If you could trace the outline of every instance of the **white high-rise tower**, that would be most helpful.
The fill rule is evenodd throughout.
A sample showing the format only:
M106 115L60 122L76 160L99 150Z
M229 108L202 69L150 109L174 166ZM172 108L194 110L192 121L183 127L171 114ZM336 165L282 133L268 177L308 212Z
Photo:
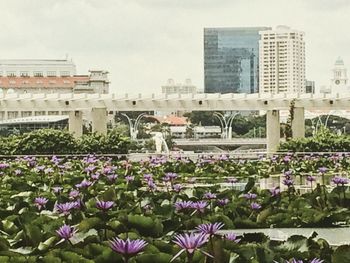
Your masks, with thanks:
M259 52L259 75L260 79L259 88L260 93L306 93L305 68L305 51L304 32L291 29L286 26L279 26L274 30L260 31Z

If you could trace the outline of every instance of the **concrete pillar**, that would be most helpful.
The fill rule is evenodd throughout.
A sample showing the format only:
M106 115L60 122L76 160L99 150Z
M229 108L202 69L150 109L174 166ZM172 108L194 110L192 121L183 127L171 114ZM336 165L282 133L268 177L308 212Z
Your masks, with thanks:
M266 114L267 114L267 122L266 126L267 132L266 130L267 138L267 153L276 152L279 144L280 138L280 121L279 110L268 110Z
M74 137L81 137L83 133L83 124L82 111L70 111L69 114L69 132L73 134Z
M304 108L302 107L295 107L294 110L294 117L291 124L292 132L292 137L295 138L304 138L305 136L305 123Z
M92 124L92 132L97 132L103 134L107 134L107 126L108 116L107 109L105 108L92 108L91 114Z

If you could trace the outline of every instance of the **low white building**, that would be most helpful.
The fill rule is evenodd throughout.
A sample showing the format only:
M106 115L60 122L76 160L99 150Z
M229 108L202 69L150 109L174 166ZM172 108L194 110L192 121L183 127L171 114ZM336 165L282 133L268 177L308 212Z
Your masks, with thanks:
M90 93L105 94L109 93L109 87L108 72L104 70L90 70L88 75L76 75L76 65L69 59L59 60L17 59L8 59L6 60L0 60L0 96L13 93L18 94L47 94L56 93L60 94L79 93ZM23 117L51 115L64 115L69 114L65 111L2 111L0 114L0 120L5 120Z
M220 138L221 136L221 128L218 126L196 126L192 128L188 126L170 126L170 130L171 134L174 138L181 139L187 138L186 137L187 132L192 134L192 138L198 139L203 138ZM189 129L193 129L190 132Z
M172 79L168 79L167 83L161 87L162 89L162 94L195 94L197 93L197 89L195 85L193 85L191 79L186 79L184 83L174 83L176 82Z

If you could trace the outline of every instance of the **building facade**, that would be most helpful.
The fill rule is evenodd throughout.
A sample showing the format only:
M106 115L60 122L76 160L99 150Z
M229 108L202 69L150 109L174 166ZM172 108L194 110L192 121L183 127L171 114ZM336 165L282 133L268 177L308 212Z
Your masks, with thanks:
M195 94L197 93L197 89L195 85L193 85L191 79L186 79L184 83L174 83L176 82L172 79L168 79L167 83L165 85L161 86L162 90L162 94L168 94L166 95L173 94Z
M259 86L260 93L305 93L305 88L306 84L305 77L305 50L304 33L285 26L279 26L274 30L260 31L259 51L259 61L260 65L259 78L260 79Z
M61 94L70 93L90 93L107 94L109 90L108 72L104 70L90 70L88 75L76 75L76 65L72 61L68 60L15 60L0 60L0 95L15 94L22 94L26 93L30 94L43 93L47 94L52 93L57 93ZM68 115L67 111L0 111L0 120L6 120L36 116Z
M267 27L245 27L241 28L204 28L204 79L205 93L254 93L258 92L259 84L259 40L260 38L259 31L271 29Z
M308 93L315 93L315 81L306 80L306 87L305 92Z
M99 93L104 94L108 93L109 89L108 72L103 70L90 70L88 75L76 75L76 66L72 61L66 60L15 60L0 60L0 92L5 94L10 93L17 93L21 94L26 93Z
M320 91L322 93L331 93L335 94L339 93L340 94L346 92L350 92L350 87L348 81L347 73L347 69L343 60L341 57L338 57L336 61L332 70L332 77L330 81L330 85L328 86L321 86Z

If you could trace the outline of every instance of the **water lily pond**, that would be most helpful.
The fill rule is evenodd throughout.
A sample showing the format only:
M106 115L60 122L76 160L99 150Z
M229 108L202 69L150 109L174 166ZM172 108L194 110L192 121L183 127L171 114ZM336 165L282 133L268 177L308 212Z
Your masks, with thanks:
M193 161L188 158L150 157L138 162L114 158L93 156L79 157L22 157L15 159L2 159L0 164L0 262L127 262L131 263L196 262L236 263L253 262L350 262L350 241L342 240L338 245L309 229L348 229L350 221L350 196L348 184L348 175L350 167L350 157L344 154L318 156L314 155L300 156L287 155L253 160L233 160L226 156L214 157L201 157ZM268 234L265 229L297 228L294 235L290 230L285 238L277 239Z

